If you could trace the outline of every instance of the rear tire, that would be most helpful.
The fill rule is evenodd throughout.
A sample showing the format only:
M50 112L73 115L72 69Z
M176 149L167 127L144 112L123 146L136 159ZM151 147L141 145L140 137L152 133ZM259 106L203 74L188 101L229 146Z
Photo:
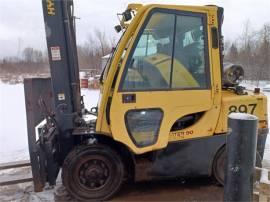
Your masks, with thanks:
M99 144L97 145L91 145L79 146L74 149L69 153L64 162L62 170L62 179L64 185L68 191L75 199L87 201L91 200L96 201L101 201L106 200L113 196L120 188L123 180L124 174L124 166L121 157L112 149L108 146Z
M215 158L214 159L212 173L214 177L219 184L223 186L224 184L225 177L225 173L224 169L225 169L226 148L224 145L216 154ZM256 155L256 167L262 167L262 160L257 150Z
M225 166L225 146L221 148L216 154L215 159L214 157L213 168L213 175L217 182L223 186L224 184L225 174L224 170Z

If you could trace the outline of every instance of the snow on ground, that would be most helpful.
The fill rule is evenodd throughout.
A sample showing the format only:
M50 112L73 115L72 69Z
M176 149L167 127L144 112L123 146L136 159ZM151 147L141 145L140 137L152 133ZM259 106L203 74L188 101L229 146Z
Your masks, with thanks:
M29 159L28 148L27 132L26 123L26 116L25 105L23 84L19 84L13 85L5 84L0 82L0 145L0 163L13 161L20 160ZM84 94L85 106L88 110L92 107L97 106L99 91L97 90L92 90L82 89L82 96Z
M23 85L21 84L12 85L0 83L0 144L0 162L12 161L25 159L29 159L28 152L28 145L27 138L26 121L25 106Z

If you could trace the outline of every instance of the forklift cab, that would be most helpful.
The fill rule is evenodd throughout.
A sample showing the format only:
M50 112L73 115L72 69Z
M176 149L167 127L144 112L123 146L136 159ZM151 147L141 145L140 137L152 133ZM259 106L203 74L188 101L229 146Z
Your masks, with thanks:
M109 71L105 68L106 80L103 85L102 98L99 104L99 111L96 130L111 133L114 139L126 145L135 153L142 153L166 147L169 141L186 139L213 135L220 108L220 95L214 92L213 85L221 89L221 81L210 77L211 73L220 78L219 48L212 48L211 31L213 27L218 29L218 20L209 21L211 15L215 19L217 19L217 7L209 7L205 9L194 7L177 6L173 7L161 5L150 5L138 10L134 18L127 28L112 59ZM192 123L177 128L176 125L189 115L196 117ZM180 135L169 135L174 131L178 131ZM102 121L101 117L106 117L107 122ZM103 108L111 109L104 113ZM212 56L216 61L210 60ZM120 50L122 45L124 49Z

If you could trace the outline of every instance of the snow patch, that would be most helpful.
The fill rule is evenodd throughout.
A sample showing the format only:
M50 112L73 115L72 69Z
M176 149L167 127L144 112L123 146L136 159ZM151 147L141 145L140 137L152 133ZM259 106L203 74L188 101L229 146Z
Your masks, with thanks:
M23 84L10 85L0 82L0 141L0 163L21 160L29 159L28 147L27 132L26 112L25 107L24 91ZM82 89L82 95L86 95L84 96L85 108L89 109L97 106L99 95L99 90L94 90Z
M244 113L232 113L228 116L230 119L245 120L257 120L259 119L255 116L250 114Z

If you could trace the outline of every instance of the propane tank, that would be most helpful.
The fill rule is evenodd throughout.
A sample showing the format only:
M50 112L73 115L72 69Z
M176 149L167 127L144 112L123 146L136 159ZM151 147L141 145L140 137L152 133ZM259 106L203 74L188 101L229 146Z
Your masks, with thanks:
M240 65L229 63L224 63L222 83L223 88L224 87L234 87L239 85L239 84L243 79L244 75L244 71L242 66Z

